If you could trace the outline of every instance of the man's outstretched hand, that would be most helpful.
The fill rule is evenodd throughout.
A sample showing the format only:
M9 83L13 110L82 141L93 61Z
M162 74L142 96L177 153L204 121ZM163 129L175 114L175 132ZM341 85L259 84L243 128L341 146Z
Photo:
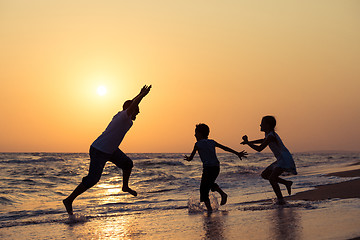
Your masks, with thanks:
M150 86L144 85L141 90L140 93L142 96L145 96L149 93L152 86L151 84Z

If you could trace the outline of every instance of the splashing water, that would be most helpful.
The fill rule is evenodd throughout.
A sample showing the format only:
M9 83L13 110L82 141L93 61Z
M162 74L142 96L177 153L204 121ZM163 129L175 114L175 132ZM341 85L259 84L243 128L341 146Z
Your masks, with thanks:
M199 201L198 198L198 197L191 196L188 200L188 212L191 213L200 213L206 211L207 211L206 207L204 203ZM212 207L213 211L217 211L219 208L219 204L217 199L215 195L211 193L209 195L211 207Z

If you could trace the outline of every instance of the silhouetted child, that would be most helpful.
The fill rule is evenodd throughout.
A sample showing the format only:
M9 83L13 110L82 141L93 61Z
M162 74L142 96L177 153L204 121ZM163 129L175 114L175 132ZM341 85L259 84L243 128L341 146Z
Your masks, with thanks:
M239 158L246 157L247 153L245 151L239 152L227 147L220 144L213 140L208 139L209 131L209 127L205 124L196 124L195 135L197 141L191 154L189 157L185 155L183 160L191 161L195 154L197 150L203 163L203 170L201 182L200 187L200 201L205 203L205 204L209 213L212 209L209 197L209 190L216 191L221 195L221 205L224 205L227 201L227 195L215 182L216 179L220 171L220 164L217 158L216 154L215 147L218 147L226 151L236 154Z
M286 187L289 195L291 195L291 187L294 182L285 180L279 177L282 173L287 172L297 175L295 164L291 154L286 147L285 147L278 134L275 132L276 120L273 116L266 116L262 118L261 125L261 131L265 132L265 138L253 141L248 141L248 137L246 135L242 137L243 141L241 144L247 144L253 149L259 152L263 151L268 145L277 160L265 169L261 174L262 177L270 182L277 197L277 204L282 205L286 203L284 200L278 183L284 184ZM254 145L259 144L261 145Z

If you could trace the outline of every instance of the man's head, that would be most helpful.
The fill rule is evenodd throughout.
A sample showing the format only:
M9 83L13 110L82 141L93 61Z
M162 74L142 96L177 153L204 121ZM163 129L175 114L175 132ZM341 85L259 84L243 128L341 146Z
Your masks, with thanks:
M197 124L195 130L195 136L197 140L206 139L207 139L210 131L209 127L205 124L203 123L199 123L201 124Z
M139 108L137 105L136 107L133 111L133 112L128 113L131 114L131 119L134 120L135 120L138 113L140 113ZM123 110L124 110L128 109L131 105L133 101L132 100L128 100L124 102L123 106Z

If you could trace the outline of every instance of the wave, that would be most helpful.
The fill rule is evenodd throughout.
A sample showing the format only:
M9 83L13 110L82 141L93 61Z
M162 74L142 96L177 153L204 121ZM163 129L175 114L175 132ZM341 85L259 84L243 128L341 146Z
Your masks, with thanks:
M0 204L3 205L11 205L15 202L10 199L5 197L4 197L0 197Z
M50 209L48 210L44 210L28 211L24 210L20 211L15 211L7 213L7 215L0 216L0 220L1 222L6 221L12 221L26 218L42 216L50 215L55 214L59 214L64 212L65 211L57 210Z
M38 163L53 162L57 162L66 161L62 158L52 157L45 157L35 158L29 157L31 158L15 159L4 159L3 158L2 163L11 164L22 164L31 163L29 164Z
M162 166L184 166L184 163L180 161L176 160L161 160L151 159L153 160L148 160L135 162L135 165L139 167L145 167Z
M55 176L60 177L73 176L77 176L78 174L79 173L75 170L69 169L61 169L60 171L55 174Z
M317 207L307 202L303 203L302 202L298 203L288 203L284 205L279 205L272 203L265 203L257 205L243 207L239 208L239 210L248 211L258 211L275 209L294 208L295 208L316 209Z
M101 213L102 214L98 214L97 217L109 217L112 215L110 214L119 213L125 214L123 213L132 214L140 214L144 211L161 211L172 210L187 209L187 206L165 206L153 205L154 203L150 204L149 204L143 207L139 207L134 209L121 208L121 209L116 208L114 209L106 209L106 211Z
M145 211L156 211L177 210L186 209L188 206L152 206L146 205L145 207L137 208L138 209L123 208L107 209L103 212L99 212L95 214L89 215L78 214L76 213L71 217L67 216L62 209L62 211L49 210L45 211L22 211L16 212L11 216L6 216L0 217L0 229L4 228L20 226L28 226L33 225L55 223L74 224L88 221L92 219L101 218L119 217L124 215L141 214ZM20 219L31 217L39 216L40 214L44 219L28 220L22 220ZM108 204L102 205L105 207L109 207L113 205L120 205L114 203L112 204Z
M224 175L222 176L233 177L231 176L236 177L240 175L258 175L261 169L262 168L254 167L253 167L238 166L230 168L233 170L227 170L226 168L226 171L222 171L220 174Z
M154 176L148 179L139 181L138 183L154 183L155 181L158 182L164 182L176 180L179 179L174 176L170 174L162 173L151 173L150 176Z
M126 154L133 160L138 160L155 159L155 160L162 159L181 159L183 158L183 154L173 153L128 153L130 154Z
M49 218L39 220L35 220L19 221L14 221L4 222L0 223L0 229L3 228L13 227L20 226L25 226L42 224L57 223L68 223L75 222L70 220L72 219L66 218L57 218L47 217Z
M162 189L160 190L149 191L146 193L162 193L172 191L177 189Z

